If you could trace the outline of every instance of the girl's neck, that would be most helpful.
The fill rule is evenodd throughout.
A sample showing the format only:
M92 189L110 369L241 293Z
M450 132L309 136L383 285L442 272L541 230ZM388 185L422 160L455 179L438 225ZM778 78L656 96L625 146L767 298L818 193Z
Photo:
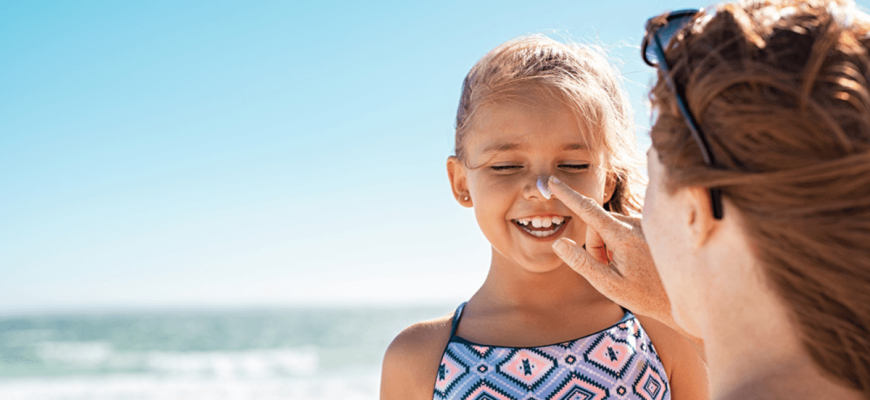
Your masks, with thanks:
M490 270L486 279L480 290L474 296L475 300L495 306L511 307L524 309L541 310L552 308L554 304L588 304L600 301L609 301L589 284L587 280L564 264L554 270L539 273L529 271L505 258L494 250Z

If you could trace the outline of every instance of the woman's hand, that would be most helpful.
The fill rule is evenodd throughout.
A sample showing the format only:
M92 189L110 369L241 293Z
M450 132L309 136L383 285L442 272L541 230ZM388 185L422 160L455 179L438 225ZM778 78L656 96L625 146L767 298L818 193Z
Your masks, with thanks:
M563 238L554 243L553 248L557 255L570 267L587 279L593 287L616 303L638 314L648 316L665 324L697 344L701 343L700 339L690 335L677 325L672 316L668 297L664 289L653 261L640 224L640 218L625 216L606 211L593 200L578 193L554 177L550 177L548 185L553 194L587 224L585 249L569 239Z

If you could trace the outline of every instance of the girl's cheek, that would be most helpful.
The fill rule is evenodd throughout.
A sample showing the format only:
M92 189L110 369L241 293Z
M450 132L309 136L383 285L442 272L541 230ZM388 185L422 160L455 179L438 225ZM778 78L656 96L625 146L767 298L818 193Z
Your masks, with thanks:
M524 182L525 177L520 174L516 174L514 175L491 175L486 178L486 185L491 188L498 188L499 190L503 190L518 186L521 186Z
M599 179L595 179L591 176L571 176L561 180L574 190L583 195L589 197L597 197L601 191L602 193L604 182L595 182Z

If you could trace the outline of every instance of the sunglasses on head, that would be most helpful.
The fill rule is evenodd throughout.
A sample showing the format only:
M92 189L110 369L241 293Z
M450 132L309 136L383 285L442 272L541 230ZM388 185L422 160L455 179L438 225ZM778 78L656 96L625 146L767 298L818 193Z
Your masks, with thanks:
M649 65L660 69L670 90L676 95L677 105L692 135L701 151L704 162L708 167L715 168L716 164L707 139L703 134L696 120L688 108L684 91L675 84L666 61L664 49L677 34L682 31L695 16L699 14L701 10L681 10L670 13L664 20L658 17L647 20L646 31L641 48L643 60ZM717 219L722 219L723 213L720 189L709 188L712 205L713 216Z

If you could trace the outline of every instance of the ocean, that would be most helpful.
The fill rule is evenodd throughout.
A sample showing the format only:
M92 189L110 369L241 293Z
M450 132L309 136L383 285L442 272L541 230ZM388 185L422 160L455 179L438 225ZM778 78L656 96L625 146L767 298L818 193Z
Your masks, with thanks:
M334 400L341 399L373 400L378 398L380 365L385 349L396 334L411 323L444 315L454 308L448 305L443 307L371 308L302 308L239 310L103 312L0 316L0 400L71 400L276 399Z

